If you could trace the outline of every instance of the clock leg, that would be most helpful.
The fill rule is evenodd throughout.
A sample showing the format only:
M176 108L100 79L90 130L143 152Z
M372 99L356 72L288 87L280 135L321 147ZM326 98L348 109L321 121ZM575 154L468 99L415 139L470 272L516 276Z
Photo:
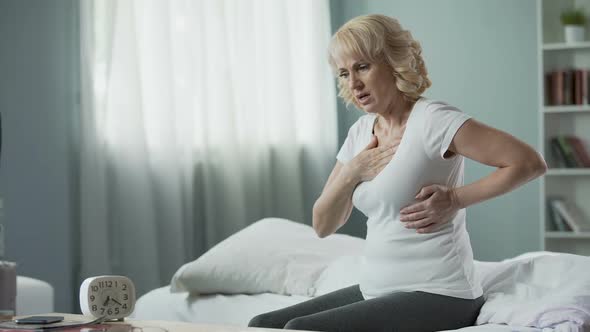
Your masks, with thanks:
M105 320L105 322L124 322L124 318L120 318L116 319L113 319Z

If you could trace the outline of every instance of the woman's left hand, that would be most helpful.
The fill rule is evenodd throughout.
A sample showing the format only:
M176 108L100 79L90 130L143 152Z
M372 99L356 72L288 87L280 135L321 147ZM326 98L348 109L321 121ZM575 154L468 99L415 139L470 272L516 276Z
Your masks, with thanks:
M406 207L400 211L400 221L405 224L405 228L412 228L417 229L417 233L430 233L436 231L439 227L448 222L456 213L460 208L456 195L452 188L440 185L431 185L422 188L415 198L422 201Z

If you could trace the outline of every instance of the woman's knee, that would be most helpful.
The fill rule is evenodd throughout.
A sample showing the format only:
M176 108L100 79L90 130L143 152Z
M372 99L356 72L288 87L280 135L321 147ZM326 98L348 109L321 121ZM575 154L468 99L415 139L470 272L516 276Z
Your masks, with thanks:
M297 330L304 330L311 329L310 320L304 317L300 317L289 320L287 323L284 327L284 329Z
M262 314L254 317L249 321L248 326L249 327L266 327L265 324L267 321L267 316L266 314Z
M248 326L249 327L274 328L279 328L279 329L283 328L282 323L275 320L271 314L267 313L263 314L261 314L254 317L249 321Z

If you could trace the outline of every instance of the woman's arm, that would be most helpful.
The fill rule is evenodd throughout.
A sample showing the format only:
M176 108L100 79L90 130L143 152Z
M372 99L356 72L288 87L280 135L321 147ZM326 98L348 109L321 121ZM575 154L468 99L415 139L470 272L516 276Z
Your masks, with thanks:
M458 188L449 188L436 184L422 188L416 197L420 202L404 208L400 212L400 221L404 222L407 228L415 228L420 233L429 233L434 231L442 224L449 221L457 210L500 195L508 192L545 173L547 166L542 156L527 144L504 132L471 119L463 124L455 135L448 151L452 153L456 153L489 166L498 167L495 171L480 180Z
M350 216L353 207L351 199L352 193L356 185L352 178L344 176L342 171L343 165L341 162L337 161L325 185L321 195L316 201L313 208L313 227L318 236L322 238L331 234L344 225Z
M506 133L483 124L472 119L467 121L457 132L449 148L450 151L487 165L497 167L496 171L485 177L473 183L454 189L456 203L459 208L464 208L473 204L504 194L544 174L547 170L547 166L542 156L529 145Z
M395 140L393 145L379 146L377 137L373 136L369 144L356 156L344 165L340 162L337 162L324 188L322 193L315 203L313 209L313 227L319 237L323 238L333 233L346 223L352 210L352 194L358 183L373 179L389 162L397 150L399 144L399 140Z

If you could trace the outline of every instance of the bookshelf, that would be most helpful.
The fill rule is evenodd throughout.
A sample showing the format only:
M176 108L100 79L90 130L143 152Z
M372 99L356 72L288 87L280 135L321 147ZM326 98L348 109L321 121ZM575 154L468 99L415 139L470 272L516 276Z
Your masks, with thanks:
M590 221L590 168L578 167L565 167L563 161L558 158L551 143L551 139L558 136L576 136L585 144L586 150L590 149L590 100L587 87L586 96L580 105L556 103L554 96L548 97L546 89L553 91L551 85L555 81L548 81L547 74L556 71L590 70L590 22L587 23L585 41L577 43L565 43L563 29L559 17L563 9L574 7L583 8L590 20L590 0L567 0L563 1L545 0L537 0L538 34L539 110L538 115L539 129L539 146L545 157L549 167L548 172L541 178L540 203L541 210L540 217L540 237L542 250L590 255L590 232L556 231L551 210L547 204L549 198L559 197L578 207L582 219Z

